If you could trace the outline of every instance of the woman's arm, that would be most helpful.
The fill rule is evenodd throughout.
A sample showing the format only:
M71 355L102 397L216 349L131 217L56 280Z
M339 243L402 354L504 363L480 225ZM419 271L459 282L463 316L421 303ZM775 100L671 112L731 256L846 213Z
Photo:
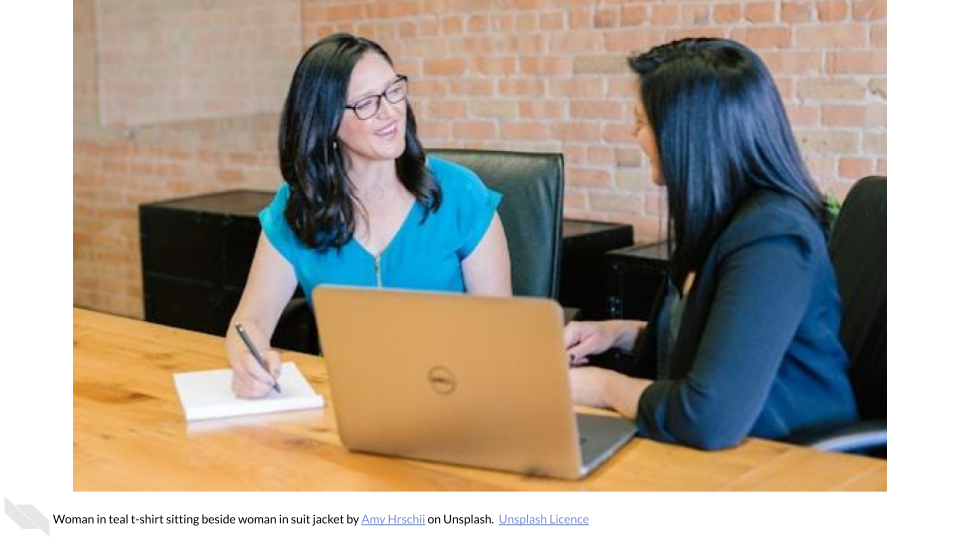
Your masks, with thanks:
M750 431L761 413L785 354L809 305L815 272L812 241L800 234L774 234L744 243L728 253L718 269L717 285L709 308L709 317L699 341L691 370L681 378L656 382L645 391L639 407L638 431L641 435L707 449L723 448L739 444Z
M270 339L282 312L294 292L297 282L293 267L270 243L262 232L244 291L227 331L225 349L234 373L233 390L240 397L260 397L269 393L275 380L279 376L280 356L270 348ZM255 346L264 354L270 373L263 370L244 344L233 326L237 323L242 324Z
M470 294L497 296L512 296L510 261L508 248L504 230L498 214L495 213L486 232L480 242L469 256L461 262L466 290Z

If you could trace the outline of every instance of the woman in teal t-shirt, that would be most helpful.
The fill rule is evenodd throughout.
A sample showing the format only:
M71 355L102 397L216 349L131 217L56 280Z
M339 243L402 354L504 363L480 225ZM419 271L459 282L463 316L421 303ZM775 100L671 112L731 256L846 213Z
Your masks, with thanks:
M281 172L285 181L271 204L260 213L262 233L241 301L231 322L226 341L226 353L233 369L233 390L239 397L262 397L271 392L280 369L280 356L269 348L269 339L298 282L308 295L318 283L447 291L507 296L511 294L509 257L504 232L496 211L501 195L487 189L474 173L463 167L435 158L426 159L416 134L415 118L407 100L407 79L394 71L390 57L377 43L347 34L335 34L324 38L305 52L295 72L281 118L279 144ZM242 323L254 345L263 353L269 369L262 369L233 327Z

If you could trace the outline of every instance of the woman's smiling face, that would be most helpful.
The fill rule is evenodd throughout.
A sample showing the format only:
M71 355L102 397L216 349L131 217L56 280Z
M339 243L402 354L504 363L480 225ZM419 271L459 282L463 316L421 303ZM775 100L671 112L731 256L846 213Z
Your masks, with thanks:
M405 143L407 102L405 98L396 103L392 103L382 95L393 85L398 83L398 76L389 62L377 53L367 52L355 66L348 86L346 102L348 106L364 105L364 100L370 99L375 108L379 99L379 108L373 116L361 121L353 110L345 110L338 132L337 137L347 163L355 165L362 162L394 160L404 153Z

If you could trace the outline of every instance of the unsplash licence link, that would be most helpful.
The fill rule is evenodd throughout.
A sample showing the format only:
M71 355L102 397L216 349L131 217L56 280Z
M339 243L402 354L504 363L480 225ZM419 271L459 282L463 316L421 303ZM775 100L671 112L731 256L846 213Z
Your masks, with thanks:
M457 516L449 514L443 515L442 519L438 517L427 518L425 514L405 515L396 515L392 514L384 517L364 515L359 521L359 525L407 525L448 524L476 525L481 524L494 524L492 518L488 515L478 516L474 515L466 516ZM558 514L542 515L525 515L517 516L501 514L498 517L500 525L589 525L589 516L565 516Z

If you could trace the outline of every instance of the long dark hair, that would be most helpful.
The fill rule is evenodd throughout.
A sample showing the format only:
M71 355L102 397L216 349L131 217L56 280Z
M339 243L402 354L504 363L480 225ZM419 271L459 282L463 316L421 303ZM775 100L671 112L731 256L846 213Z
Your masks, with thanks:
M392 59L380 45L372 41L344 33L337 33L323 38L304 53L295 71L281 117L278 142L281 173L290 188L290 196L285 209L285 218L299 239L305 244L322 252L332 248L339 249L349 242L354 232L361 207L345 169L343 158L336 144L336 136L345 112L347 90L354 67L366 52L375 52L393 66ZM426 166L425 154L417 137L415 117L408 102L406 117L405 150L396 160L396 170L401 183L427 210L436 212L441 203L440 187Z
M826 232L827 214L824 199L811 179L793 136L788 118L773 79L760 58L743 45L726 39L690 38L661 45L629 59L630 68L639 75L641 101L655 134L660 156L660 174L666 186L670 218L671 274L675 282L682 284L686 275L699 269L715 239L722 232L744 200L758 190L770 190L800 200Z

